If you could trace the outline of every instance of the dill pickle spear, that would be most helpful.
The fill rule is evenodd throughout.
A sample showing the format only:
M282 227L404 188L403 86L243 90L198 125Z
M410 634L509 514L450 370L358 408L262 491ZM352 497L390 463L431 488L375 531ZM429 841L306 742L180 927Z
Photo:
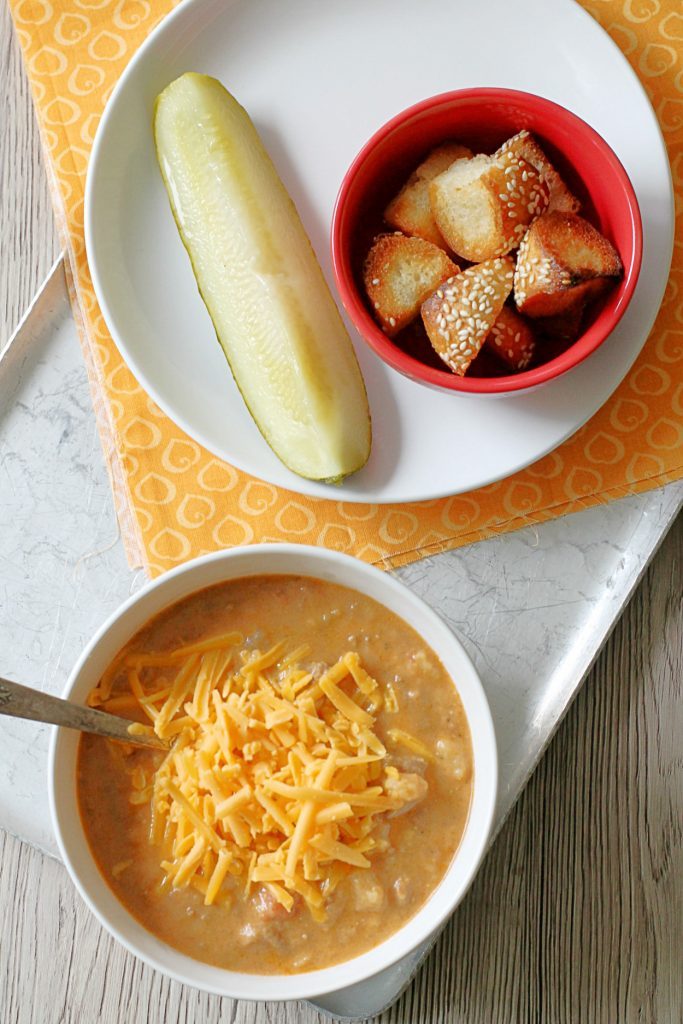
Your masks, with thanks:
M154 135L158 160L180 235L188 252L199 289L241 394L262 435L282 462L298 475L315 480L338 481L362 467L369 456L371 441L370 415L364 383L352 345L296 209L245 110L215 78L189 72L172 82L157 98L154 115Z

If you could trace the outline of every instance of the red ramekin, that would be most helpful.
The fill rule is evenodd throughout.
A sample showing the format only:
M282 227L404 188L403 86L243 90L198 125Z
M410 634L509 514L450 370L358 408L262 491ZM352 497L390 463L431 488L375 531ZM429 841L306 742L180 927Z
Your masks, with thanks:
M621 318L634 292L642 257L642 225L636 196L626 171L610 147L586 122L556 103L530 93L498 88L474 88L439 94L406 109L381 127L363 147L344 176L334 209L331 232L332 263L338 290L347 312L362 337L384 362L413 380L439 389L481 395L521 392L554 379L584 360L605 340ZM524 128L531 131L582 203L581 215L593 223L616 247L624 267L623 279L597 305L591 321L578 340L546 363L519 373L490 377L461 377L419 361L386 336L370 314L361 279L362 262L372 237L369 226L381 231L381 211L418 164L432 148L447 141L458 141L478 152L493 152L503 141Z

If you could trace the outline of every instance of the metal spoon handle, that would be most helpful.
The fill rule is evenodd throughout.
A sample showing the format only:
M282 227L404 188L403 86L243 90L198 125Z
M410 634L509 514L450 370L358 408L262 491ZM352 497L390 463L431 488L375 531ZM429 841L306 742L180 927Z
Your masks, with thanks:
M0 677L0 714L52 724L87 732L133 744L162 749L168 749L167 744L158 738L144 735L132 735L128 732L129 720L93 708L85 707L22 685Z

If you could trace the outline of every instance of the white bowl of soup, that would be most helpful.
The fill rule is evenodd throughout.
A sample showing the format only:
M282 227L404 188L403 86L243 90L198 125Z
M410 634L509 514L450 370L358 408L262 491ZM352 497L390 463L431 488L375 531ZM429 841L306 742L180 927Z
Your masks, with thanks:
M470 885L487 847L496 797L497 755L491 716L481 682L460 643L435 612L395 578L353 558L322 549L290 545L264 545L208 555L169 572L132 597L95 635L73 670L64 696L131 718L131 731L155 733L169 748L156 751L55 729L50 756L49 782L53 824L63 860L86 904L114 937L148 964L183 983L233 998L280 1000L316 997L362 982L400 960L436 933Z

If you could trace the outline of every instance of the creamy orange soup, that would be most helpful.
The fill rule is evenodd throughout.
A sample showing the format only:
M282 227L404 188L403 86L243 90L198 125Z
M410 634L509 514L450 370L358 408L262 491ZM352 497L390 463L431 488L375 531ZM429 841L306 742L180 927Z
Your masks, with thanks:
M164 728L177 754L139 748L84 735L79 746L77 785L83 827L99 869L118 899L148 930L184 954L216 966L258 974L299 972L329 966L363 953L391 935L418 911L445 873L460 842L470 808L473 763L469 729L456 688L436 655L406 622L363 594L319 580L294 576L253 576L218 585L189 596L154 619L128 643L91 697L91 703L162 731L159 714L178 687L182 650L228 635L227 650L192 654L194 665L208 664L212 671ZM296 715L289 715L278 686L300 688ZM212 708L227 730L219 741L204 722ZM252 716L248 743L239 735L241 706ZM264 721L278 722L269 731L253 709L256 698L268 702ZM272 665L250 675L245 671L270 650ZM343 752L329 752L315 730L327 730L328 742L343 744ZM204 746L191 752L188 722ZM283 767L272 782L262 760ZM299 783L308 797L303 803L289 798ZM234 693L230 672L246 692ZM210 828L198 819L209 812ZM293 844L303 852L295 863Z

